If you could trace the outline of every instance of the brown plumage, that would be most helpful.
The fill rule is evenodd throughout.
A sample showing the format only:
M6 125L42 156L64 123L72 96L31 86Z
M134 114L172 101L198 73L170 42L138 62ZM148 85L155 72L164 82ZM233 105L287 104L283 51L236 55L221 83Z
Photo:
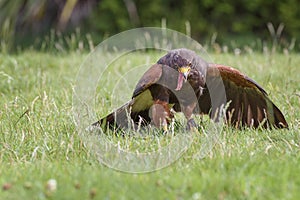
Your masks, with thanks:
M127 103L112 113L92 125L97 125L115 127L120 128L142 126L150 124L167 129L167 125L174 116L172 112L182 112L185 116L187 120L187 128L190 129L197 126L192 118L194 114L209 114L212 119L218 121L222 108L226 108L224 120L235 127L250 126L256 128L260 126L264 127L287 128L288 125L282 113L272 102L263 88L254 81L237 70L227 66L215 64L209 64L198 56L195 52L185 49L176 49L171 51L160 59L157 63L150 67L140 79L133 93L132 99Z

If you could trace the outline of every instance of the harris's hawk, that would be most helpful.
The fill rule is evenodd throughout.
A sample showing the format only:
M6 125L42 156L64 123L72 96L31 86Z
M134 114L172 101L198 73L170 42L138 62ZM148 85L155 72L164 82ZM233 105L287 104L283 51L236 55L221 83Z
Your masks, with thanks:
M141 78L136 86L130 101L110 114L92 125L104 127L118 127L118 128L143 126L150 124L167 129L167 125L174 116L174 112L182 112L187 120L187 128L190 129L197 126L193 119L193 114L209 114L212 119L218 120L218 116L224 116L225 122L236 127L248 126L256 128L260 126L264 127L287 128L288 125L282 113L269 98L265 90L254 81L237 70L227 66L215 64L209 64L201 58L193 51L186 49L176 49L170 51L155 64L150 67Z

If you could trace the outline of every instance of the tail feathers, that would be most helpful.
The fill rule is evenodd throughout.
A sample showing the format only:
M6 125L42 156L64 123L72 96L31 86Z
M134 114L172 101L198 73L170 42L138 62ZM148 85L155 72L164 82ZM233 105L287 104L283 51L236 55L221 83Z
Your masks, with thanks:
M131 108L134 102L134 100L131 100L113 112L104 117L98 121L92 124L92 126L96 126L100 127L104 130L108 128L128 128L133 125L132 124L130 115L131 111Z
M91 125L94 126L98 126L105 129L108 127L106 126L113 125L115 124L115 116L114 118L115 112L113 112L111 113L105 117L96 122Z

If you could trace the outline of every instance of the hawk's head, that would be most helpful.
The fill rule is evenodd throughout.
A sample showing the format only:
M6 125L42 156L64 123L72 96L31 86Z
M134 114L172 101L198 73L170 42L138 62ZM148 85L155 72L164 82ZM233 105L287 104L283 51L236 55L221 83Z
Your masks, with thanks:
M198 71L196 68L199 62L199 56L197 56L195 52L187 49L182 48L184 49L177 49L169 51L168 54L161 58L158 62L159 64L163 64L168 66L174 69L179 72L177 86L175 90L179 90L182 88L183 82L185 82L189 79L190 79L192 74L191 71Z

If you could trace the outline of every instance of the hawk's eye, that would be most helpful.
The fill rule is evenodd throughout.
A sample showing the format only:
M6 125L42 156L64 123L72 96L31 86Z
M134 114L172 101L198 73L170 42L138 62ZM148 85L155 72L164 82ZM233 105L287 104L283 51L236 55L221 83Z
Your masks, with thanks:
M180 55L175 54L177 55L174 55L173 61L176 63L178 62L179 56Z

